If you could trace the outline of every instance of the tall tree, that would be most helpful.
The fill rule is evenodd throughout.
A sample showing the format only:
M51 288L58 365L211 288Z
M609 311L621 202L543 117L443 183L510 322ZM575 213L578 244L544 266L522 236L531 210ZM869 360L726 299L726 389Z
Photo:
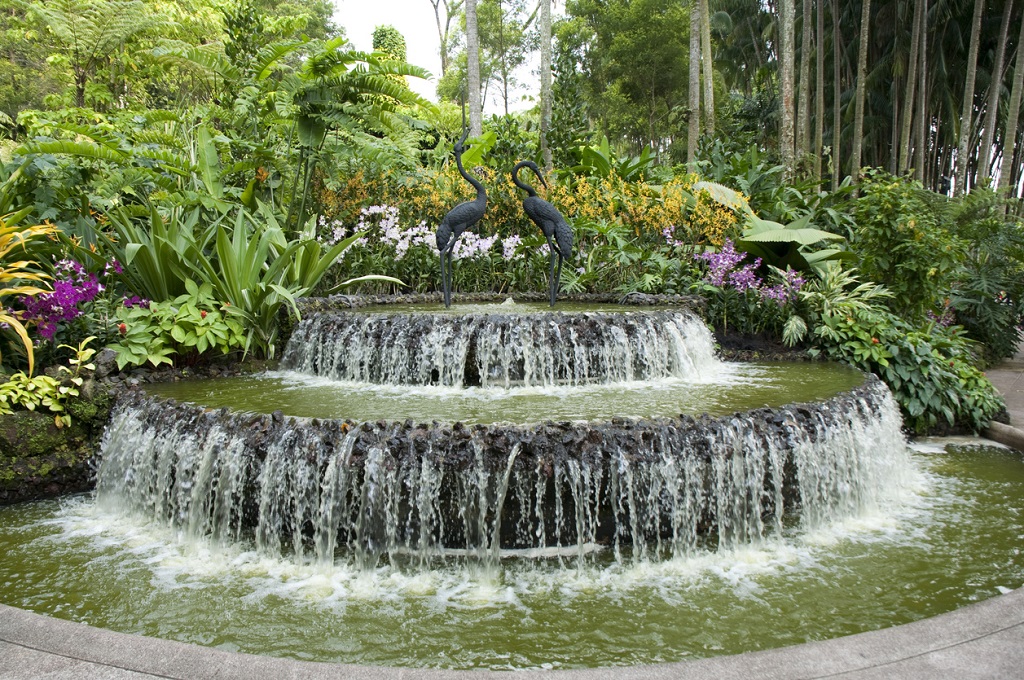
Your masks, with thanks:
M780 0L780 22L778 27L780 51L779 57L781 94L780 153L786 177L792 178L795 168L795 133L794 129L795 109L794 103L795 57L795 11L794 0Z
M975 84L977 73L977 59L979 48L982 16L985 4L984 0L975 0L974 7L974 12L971 25L970 42L966 70L966 77L961 111L956 162L956 183L955 190L958 195L966 192L972 130Z
M854 127L851 157L851 177L855 184L859 179L862 153L867 72L867 60L869 44L870 12L871 0L863 0L860 28L860 34L856 80Z
M451 63L451 51L454 40L452 22L461 10L463 5L463 0L429 0L434 10L436 25L439 41L439 54L441 62L441 78L447 73Z
M510 112L511 98L518 83L515 72L526 60L536 41L536 34L533 29L536 13L526 15L525 0L481 0L477 7L477 21L481 59L481 76L485 93L491 81L495 83L506 115ZM490 80L485 76L488 72L491 76Z
M917 82L918 51L920 47L921 29L921 20L924 10L925 0L915 0L911 34L911 42L907 73L905 84L904 104L900 122L901 126L899 149L899 162L898 171L901 175L906 172L910 165L911 150L910 143L913 118L913 106L915 102L915 89Z
M813 164L813 175L816 181L821 180L825 106L824 77L825 58L824 53L824 0L816 0L816 26L815 45L816 49L815 88L815 128L812 152Z
M993 145L997 120L997 111L1002 89L1002 82L1003 68L1009 25L1013 4L1012 0L1005 0L998 41L996 46L994 64L991 71L988 100L982 138L979 151L978 181L986 181L990 176L990 169L993 156Z
M541 110L540 131L540 148L545 170L549 173L552 169L552 155L548 138L551 129L552 107L552 35L551 12L551 0L540 0L540 50L541 54L540 75L540 106Z
M810 68L812 56L812 0L801 0L802 10L802 19L801 42L796 130L796 157L802 160L810 151L810 132L811 114L810 103L811 99Z
M831 9L833 24L832 36L833 42L833 108L832 179L832 191L838 191L841 173L841 59L840 39L841 38L839 4L838 0L832 0Z
M701 59L703 70L703 116L706 134L711 137L715 134L713 59L710 36L710 13L709 0L699 0L700 4L701 22L700 28L701 36Z
M925 167L929 136L928 124L929 114L927 106L928 102L928 71L927 67L928 17L928 0L924 0L922 13L918 30L920 35L919 58L918 70L919 82L916 87L917 93L917 110L915 118L915 137L914 166L916 179L924 185L925 179Z
M45 2L24 3L29 15L37 19L44 27L46 39L65 56L73 74L75 106L85 107L86 88L97 69L123 50L127 42L135 36L157 25L163 18L150 12L141 0L49 0Z
M465 0L467 52L467 80L469 115L469 127L471 136L478 136L482 134L482 86L480 74L480 54L477 9L477 0Z
M1014 178L1014 153L1019 117L1024 89L1024 21L1021 21L1018 39L1016 48L1017 52L1015 61L1013 82L1008 103L1007 116L1003 145L1003 157L1000 171L996 184L997 189L1011 186L1011 182Z
M687 144L687 164L695 164L700 131L700 47L701 3L697 0L690 0L691 4L690 13L689 42L689 75L688 88L689 110Z

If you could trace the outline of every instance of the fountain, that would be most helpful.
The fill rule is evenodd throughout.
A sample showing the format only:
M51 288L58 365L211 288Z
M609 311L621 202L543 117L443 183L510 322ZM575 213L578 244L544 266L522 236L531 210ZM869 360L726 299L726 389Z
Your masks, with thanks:
M890 579L892 558L911 562L919 536L896 549L883 540L895 516L927 523L920 490L938 487L910 461L892 399L883 383L848 369L820 364L741 366L717 360L709 329L685 306L566 305L474 304L451 308L394 305L349 309L342 299L310 302L277 370L258 377L165 385L124 395L115 409L100 452L96 497L70 503L39 525L89 555L83 574L111 560L123 565L105 595L84 596L83 606L96 610L89 597L116 599L109 626L271 654L347 662L509 668L647 663L743 650L752 633L735 622L736 611L757 611L758 647L792 643L809 634L778 619L792 607L815 609L822 580L854 594L829 594L845 614L885 599L857 591L843 556L868 551L877 571L868 584ZM921 617L918 598L899 595L884 615L874 611L865 623L823 617L811 636L833 636ZM225 612L225 624L194 631L195 612L204 605ZM152 611L177 611L182 622L148 622ZM314 639L296 634L309 626L334 633ZM812 394L794 398L795 384L813 384ZM989 588L1005 574L977 579Z
M875 503L904 461L898 422L885 386L873 379L817 405L783 405L720 417L656 414L634 419L615 415L627 394L668 390L669 398L721 373L706 326L684 309L517 313L501 310L458 313L344 311L310 315L295 329L281 364L286 372L327 381L327 390L369 394L391 386L401 402L415 388L429 400L447 398L448 419L425 421L394 416L401 407L352 419L286 417L279 408L267 416L208 409L218 405L211 395L199 405L171 403L138 392L119 404L105 440L97 486L100 499L116 498L147 514L177 522L192 535L238 539L251 529L259 550L279 556L283 540L294 556L330 563L340 542L365 565L410 553L427 562L452 550L494 558L500 549L570 548L581 556L599 545L641 561L691 553L713 536L718 546L731 547L781 533L784 516L798 507L816 522ZM519 421L470 422L449 400L470 389L477 400L496 402L498 411L521 411L521 400L542 406ZM601 420L567 416L594 394L612 410ZM561 407L553 417L542 399L553 394Z

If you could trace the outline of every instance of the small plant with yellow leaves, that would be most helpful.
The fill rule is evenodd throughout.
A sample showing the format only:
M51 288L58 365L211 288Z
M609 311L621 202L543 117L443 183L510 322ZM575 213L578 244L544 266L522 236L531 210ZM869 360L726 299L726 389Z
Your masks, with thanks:
M0 218L0 324L6 324L19 336L25 348L28 362L28 375L32 375L34 368L33 344L26 328L16 314L7 310L3 303L4 298L11 296L32 296L47 292L45 289L35 284L44 282L49 277L38 269L37 263L32 256L32 247L42 240L56 235L57 229L52 225L18 226L10 214Z

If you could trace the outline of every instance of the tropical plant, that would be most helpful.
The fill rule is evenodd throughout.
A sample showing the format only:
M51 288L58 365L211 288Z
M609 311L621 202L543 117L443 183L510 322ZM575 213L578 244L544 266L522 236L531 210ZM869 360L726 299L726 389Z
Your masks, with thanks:
M43 375L31 377L23 372L16 373L0 384L0 414L9 414L18 409L33 411L42 406L55 414L54 421L57 428L71 426L71 415L65 412L65 401L80 395L79 389L84 382L83 371L92 371L96 367L89 361L95 353L95 349L87 347L94 338L85 338L77 347L64 346L73 352L73 356L69 360L69 366L58 366L58 372L64 377L61 381L51 376Z
M155 205L151 205L139 220L138 211L122 208L108 214L110 234L99 230L96 235L104 247L123 268L122 279L129 290L137 296L154 301L169 300L185 292L190 269L192 253L205 251L219 229L223 217L201 225L203 212L199 207L188 210L176 207L163 212Z
M50 277L41 270L35 256L35 251L40 241L54 236L57 230L52 225L20 226L16 225L17 215L8 215L0 218L0 303L6 298L14 296L29 297L45 293L45 289L37 285ZM28 364L28 376L32 375L34 368L33 343L26 328L17 313L9 311L6 305L0 304L0 325L5 324L17 334L25 350Z
M860 259L860 269L867 278L885 285L893 293L892 308L915 320L922 320L928 312L942 314L953 283L962 275L966 246L963 240L945 228L931 204L932 196L918 182L893 177L884 172L871 170L865 173L860 197L853 202L852 210L856 226L850 245Z
M945 327L933 322L915 323L906 321L888 310L884 304L892 295L886 288L872 282L860 282L856 274L834 263L824 269L819 279L811 282L799 294L802 309L799 322L788 328L801 340L808 328L813 342L811 354L846 363L877 375L888 384L901 409L906 427L917 433L932 431L941 424L976 431L982 429L1003 407L1002 401L992 386L976 366L975 344L967 338L959 327Z
M119 339L112 346L119 370L127 366L173 364L176 358L179 363L190 363L196 361L200 355L208 351L217 351L222 354L245 351L249 343L244 327L229 305L216 299L213 294L213 287L208 283L198 284L187 278L185 293L171 300L121 308L117 313Z

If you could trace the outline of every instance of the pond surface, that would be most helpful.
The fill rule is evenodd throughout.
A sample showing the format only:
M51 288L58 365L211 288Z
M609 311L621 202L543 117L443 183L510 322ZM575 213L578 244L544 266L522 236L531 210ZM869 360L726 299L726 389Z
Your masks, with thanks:
M312 564L258 555L248 543L221 545L209 540L186 540L170 528L97 505L90 495L0 509L0 602L33 611L117 630L246 652L311 660L419 667L514 669L607 666L664 662L781 646L857 633L932 616L1024 585L1024 464L1017 453L981 448L941 453L930 449L914 454L915 475L895 504L804 535L792 526L784 538L732 551L702 552L662 562L616 561L606 552L591 553L582 563L569 556L506 553L499 569L486 572L473 562L453 555L425 569L387 563L366 571L339 553L333 564Z
M278 371L256 376L164 383L145 387L148 393L215 408L228 407L236 411L268 413L278 410L289 416L348 419L358 421L411 419L415 422L532 423L543 421L609 420L613 417L676 417L679 413L721 415L767 406L775 407L791 403L823 400L863 384L863 373L843 365L822 363L718 363L694 379L665 379L652 381L568 387L474 388L403 385L381 385L337 381L290 371Z

